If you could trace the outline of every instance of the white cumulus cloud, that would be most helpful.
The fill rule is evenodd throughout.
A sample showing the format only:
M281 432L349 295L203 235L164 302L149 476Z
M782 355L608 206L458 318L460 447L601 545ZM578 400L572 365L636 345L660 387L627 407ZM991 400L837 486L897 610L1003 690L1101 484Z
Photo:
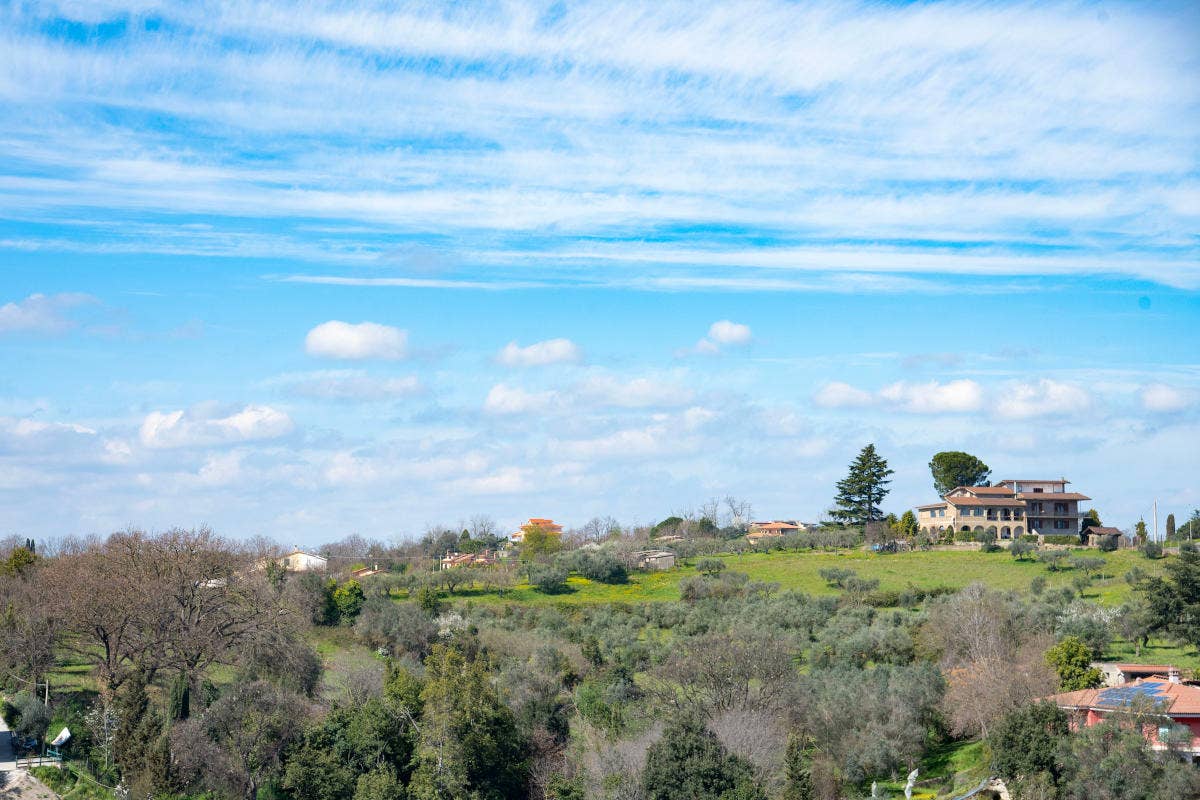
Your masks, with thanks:
M1176 388L1162 383L1154 383L1146 386L1142 389L1140 397L1143 408L1152 412L1169 413L1183 410L1192 404L1194 400L1194 393Z
M286 413L265 405L249 405L241 410L223 417L207 416L202 412L179 410L171 412L151 412L144 420L139 431L139 438L144 446L157 449L180 447L213 445L244 441L277 438L290 432L295 426Z
M932 381L917 383L902 381L894 383L882 389L879 394L882 399L902 410L914 413L957 413L975 411L983 406L984 392L980 385L973 380L961 379L942 383Z
M334 320L316 326L306 334L305 349L308 354L316 357L353 360L374 359L398 360L404 358L407 352L407 331L395 327L369 322L355 324Z
M484 408L488 413L502 415L520 414L541 411L549 407L555 397L554 392L528 392L518 387L514 387L501 383L493 386L485 399Z
M583 381L574 390L582 402L629 408L684 405L691 401L695 394L691 389L674 381L645 377L622 380L610 375L594 375Z
M817 405L828 408L849 408L864 407L870 405L874 402L874 397L868 392L846 383L834 381L826 384L818 390L814 397L814 401Z
M565 338L556 338L539 342L523 347L519 346L516 341L509 342L497 355L497 360L500 364L511 367L520 367L541 366L559 363L576 363L582 359L582 351L574 342Z
M76 323L64 314L68 309L96 301L90 295L75 293L62 293L53 295L33 294L20 301L10 302L0 306L0 333L61 333L74 327Z
M714 355L721 352L723 346L744 346L752 340L752 332L748 325L737 323L727 320L719 320L710 326L707 336L699 340L693 348L693 352L704 355Z
M749 343L752 337L750 326L726 320L720 320L712 324L709 331L708 338L717 344L736 345L741 345Z
M1003 418L1020 419L1071 414L1083 412L1091 406L1091 398L1085 390L1075 385L1044 378L1034 382L1025 382L1012 384L1002 389L996 404L996 413Z

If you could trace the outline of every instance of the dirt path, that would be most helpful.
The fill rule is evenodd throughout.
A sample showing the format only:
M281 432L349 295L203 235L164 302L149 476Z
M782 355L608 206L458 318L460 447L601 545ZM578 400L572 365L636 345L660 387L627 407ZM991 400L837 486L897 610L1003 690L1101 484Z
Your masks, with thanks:
M6 722L0 716L0 772L14 770L16 767L14 759L15 757L11 742L11 736Z
M0 773L0 800L59 800L59 796L23 770L11 770Z

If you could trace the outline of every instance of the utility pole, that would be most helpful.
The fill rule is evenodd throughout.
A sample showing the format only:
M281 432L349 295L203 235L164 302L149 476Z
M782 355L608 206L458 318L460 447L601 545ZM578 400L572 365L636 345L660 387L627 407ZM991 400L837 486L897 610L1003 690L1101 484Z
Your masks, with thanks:
M1158 519L1157 512L1157 499L1155 499L1153 505L1153 514L1154 536L1154 541L1161 541L1159 538Z

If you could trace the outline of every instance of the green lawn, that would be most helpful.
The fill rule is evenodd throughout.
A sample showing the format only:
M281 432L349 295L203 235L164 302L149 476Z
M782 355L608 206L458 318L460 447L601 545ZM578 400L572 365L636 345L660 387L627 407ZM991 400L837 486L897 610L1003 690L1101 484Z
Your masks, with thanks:
M722 557L729 569L747 573L753 580L780 584L780 588L797 590L816 595L837 594L818 574L821 569L834 566L854 569L861 578L878 579L882 590L902 590L911 584L919 588L947 587L960 588L976 580L999 589L1026 591L1033 577L1042 575L1053 588L1069 586L1078 573L1071 568L1051 573L1046 565L1034 560L1016 561L1006 552L986 554L976 551L944 550L878 555L859 550L755 553ZM633 603L679 600L679 580L695 572L692 567L682 566L664 572L632 573L627 584L606 586L573 575L568 581L568 591L556 594L544 594L523 583L502 595L477 589L459 589L452 598L485 602L550 603ZM1163 561L1149 561L1133 550L1104 554L1108 564L1086 592L1086 598L1115 606L1126 600L1131 591L1122 576L1136 565L1149 575L1161 573ZM1096 557L1097 551L1079 551Z
M960 795L976 787L989 773L989 756L985 745L979 741L956 741L932 748L927 752L919 767L918 779L913 794L914 800L930 800ZM898 798L904 796L905 780L893 781L880 781L878 786L880 798Z

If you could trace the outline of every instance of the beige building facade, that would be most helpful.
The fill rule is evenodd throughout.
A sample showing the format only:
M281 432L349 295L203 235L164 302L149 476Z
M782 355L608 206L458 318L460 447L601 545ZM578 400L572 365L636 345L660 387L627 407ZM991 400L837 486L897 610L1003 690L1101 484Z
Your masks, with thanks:
M917 507L919 527L923 533L937 535L953 532L991 533L1001 540L1014 539L1026 534L1045 535L1080 535L1084 515L1079 508L1079 502L1092 499L1085 495L1067 491L1067 479L1052 480L1003 480L991 487L958 487L943 496L942 501Z

